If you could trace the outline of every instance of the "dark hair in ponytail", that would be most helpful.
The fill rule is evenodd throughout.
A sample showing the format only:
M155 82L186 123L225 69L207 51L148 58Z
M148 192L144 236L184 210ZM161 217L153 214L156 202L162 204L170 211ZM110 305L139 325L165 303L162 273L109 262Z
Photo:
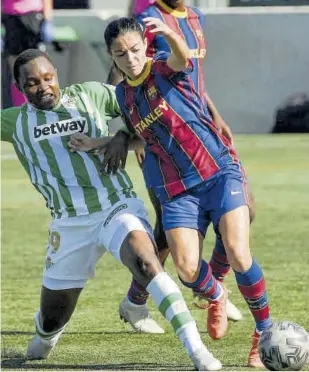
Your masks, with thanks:
M120 35L124 35L128 32L138 32L143 40L144 38L143 31L141 25L137 22L135 18L131 17L130 18L126 17L124 17L113 21L108 24L106 29L104 33L104 37L107 47L108 51L110 51L111 45L116 38Z

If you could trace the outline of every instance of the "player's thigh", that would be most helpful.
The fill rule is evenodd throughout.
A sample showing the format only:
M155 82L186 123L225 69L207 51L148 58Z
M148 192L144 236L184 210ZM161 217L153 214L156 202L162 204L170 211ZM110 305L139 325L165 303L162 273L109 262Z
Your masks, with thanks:
M224 215L240 207L245 206L248 210L249 202L249 197L246 177L238 165L231 165L231 166L218 174L208 191L208 195L207 195L209 214L215 230L217 233L219 230L219 222Z
M252 191L248 182L248 181L245 168L242 165L241 167L241 171L243 179L244 184L247 191L248 199L248 204L249 210L250 220L251 224L255 217L256 211L255 199Z
M148 213L142 200L136 198L132 198L117 203L109 209L109 212L102 223L100 234L99 243L115 257L118 261L122 262L121 252L124 245L128 245L128 239L131 238L137 248L141 242L139 249L154 252L155 250L155 244L152 229L148 217ZM140 232L137 238L133 233L135 232Z
M167 239L168 244L175 264L179 274L183 280L191 281L195 277L200 265L203 241L205 235L210 221L207 215L200 206L200 199L194 190L189 191L168 201L163 204L163 224Z
M234 267L237 261L242 261L241 265L246 265L250 263L249 234L250 225L249 210L249 199L246 180L241 170L236 167L230 170L225 172L220 175L211 189L209 200L211 200L211 210L210 214L216 231L220 233L227 255L229 262Z
M87 280L95 275L95 268L96 264L105 251L104 248L98 245L98 241L101 228L101 222L104 216L103 212L99 212L90 215L63 219L53 220L50 226L48 247L43 275L43 285L50 290L62 290L74 288L82 288L86 285Z

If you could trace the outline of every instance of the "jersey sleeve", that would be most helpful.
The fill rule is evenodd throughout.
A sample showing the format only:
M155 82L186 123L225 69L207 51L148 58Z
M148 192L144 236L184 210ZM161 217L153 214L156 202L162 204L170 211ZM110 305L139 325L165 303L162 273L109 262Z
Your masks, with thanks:
M20 108L14 107L12 108L6 109L1 111L1 140L4 141L8 142L12 142L13 133L14 133L16 127L16 123L18 116L20 112Z
M98 82L87 82L82 84L82 87L90 97L92 101L98 110L105 118L107 120L120 116L121 112L116 98L115 89L113 85L106 84Z
M171 68L168 66L167 62L168 56L169 58L170 53L164 52L159 52L154 56L153 61L152 67L155 72L167 78L176 79L178 80L183 78L187 75L190 74L193 70L193 63L191 59L189 61L189 65L182 71L175 71Z

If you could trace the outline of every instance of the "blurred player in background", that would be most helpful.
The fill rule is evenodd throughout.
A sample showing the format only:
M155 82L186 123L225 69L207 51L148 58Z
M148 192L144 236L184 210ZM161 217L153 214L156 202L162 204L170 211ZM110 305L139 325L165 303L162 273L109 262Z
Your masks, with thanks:
M128 11L128 16L137 16L143 12L147 7L154 4L156 0L130 0Z
M53 17L53 0L2 0L2 22L5 28L4 47L4 51L6 55L12 78L13 76L13 67L16 57L23 51L30 48L42 48L44 43L51 43L54 39L54 30L52 21ZM26 101L24 96L17 88L13 80L11 83L11 91L12 101L14 106L20 106Z
M155 53L162 51L170 51L170 47L163 35L157 35L149 31L143 23L143 18L149 16L160 19L186 40L191 52L192 60L194 64L194 69L191 75L196 89L199 93L202 99L205 110L210 113L216 125L227 139L232 143L232 133L205 90L205 79L203 69L204 60L206 55L206 40L204 34L205 15L196 7L185 6L185 0L156 0L153 6L147 7L142 14L137 16L138 22L144 27L147 44L147 56L152 58ZM119 309L121 317L127 320L135 330L146 333L150 332L154 333L158 328L154 326L153 321L149 325L148 318L148 313L144 307L148 298L148 294L137 282L133 280L127 295L122 302ZM162 214L160 204L152 189L148 189L148 193L156 214L155 236L161 259L163 264L169 253L164 231L162 225ZM230 269L223 244L220 235L217 233L215 246L210 263L215 277L222 282ZM227 299L227 310L228 318L235 321L242 319L242 315L235 305ZM114 75L110 82L114 84L119 83L122 79L121 74L117 73L117 67L113 66ZM138 161L141 167L144 159L144 150L139 148L136 152ZM253 217L253 212L252 194L250 198L251 203L250 208L251 220ZM138 4L138 0L131 4ZM133 14L138 14L136 9ZM136 306L140 304L140 308Z
M261 332L271 326L268 299L262 269L250 253L249 236L250 227L249 202L246 177L232 142L222 134L210 115L193 83L195 63L190 50L182 37L168 26L166 21L151 17L142 18L151 34L164 36L169 46L170 52L161 51L152 58L147 57L147 41L139 24L134 18L123 18L113 21L107 26L104 36L109 53L126 78L116 87L116 96L128 129L142 137L146 144L143 166L144 178L149 189L153 190L162 207L163 225L174 262L180 279L184 285L191 289L200 297L207 300L209 304L205 307L208 311L207 327L210 337L217 340L225 336L228 326L226 308L226 291L221 282L212 275L212 268L202 258L203 241L210 222L224 243L227 260L232 266L239 289L248 306L256 323L248 363L252 367L262 367L258 352L258 342ZM119 157L117 146L121 152L124 145L113 140L108 144L110 153L115 153L110 164L116 164Z
M97 82L89 82L70 86L60 91L57 70L47 55L35 49L25 51L17 57L13 68L14 78L18 87L25 95L30 103L2 111L1 139L12 143L22 165L28 174L32 183L44 198L53 218L50 228L48 248L42 284L40 309L35 317L36 333L28 346L27 355L28 359L46 359L56 344L74 310L80 294L90 277L94 276L95 265L106 250L130 270L133 275L151 294L160 311L171 324L177 336L188 353L196 369L201 370L221 370L221 363L208 350L202 341L194 320L176 283L165 273L157 255L152 231L144 204L135 194L131 180L124 170L118 170L114 175L103 175L99 173L100 159L92 153L70 152L68 139L72 133L84 133L96 140L108 134L107 120L119 116L120 110L116 100L114 88ZM115 138L128 137L126 132L120 131Z

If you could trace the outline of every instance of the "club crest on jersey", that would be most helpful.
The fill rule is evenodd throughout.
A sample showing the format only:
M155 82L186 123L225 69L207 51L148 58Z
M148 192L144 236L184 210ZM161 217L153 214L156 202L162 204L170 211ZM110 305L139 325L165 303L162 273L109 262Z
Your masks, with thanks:
M55 137L66 136L76 133L88 133L88 124L86 118L82 117L75 117L69 119L49 124L40 125L33 128L33 133L34 141L36 142Z
M62 101L63 105L67 106L68 107L74 107L77 101L77 98L72 94L64 94L61 101Z
M156 98L158 94L158 92L155 86L152 86L148 88L147 92L147 96L148 96L150 100L152 100Z

